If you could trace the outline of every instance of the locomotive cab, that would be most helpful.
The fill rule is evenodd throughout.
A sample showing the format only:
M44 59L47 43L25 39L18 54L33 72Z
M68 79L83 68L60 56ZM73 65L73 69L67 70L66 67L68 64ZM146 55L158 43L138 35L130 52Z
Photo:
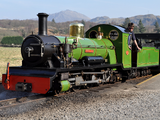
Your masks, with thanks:
M131 51L128 47L128 37L129 35L126 31L125 33L125 29L119 26L107 24L99 24L101 25L97 25L91 28L87 31L86 31L85 35L86 37L94 40L94 39L98 39L96 40L107 42L105 41L109 41L114 45L108 45L110 44L106 43L107 47L107 49L109 52L108 59L110 64L112 64L111 60L116 59L117 63L123 64L123 67L126 68L130 68L132 63L131 62ZM114 53L111 53L111 48L115 50ZM112 55L115 54L115 56Z

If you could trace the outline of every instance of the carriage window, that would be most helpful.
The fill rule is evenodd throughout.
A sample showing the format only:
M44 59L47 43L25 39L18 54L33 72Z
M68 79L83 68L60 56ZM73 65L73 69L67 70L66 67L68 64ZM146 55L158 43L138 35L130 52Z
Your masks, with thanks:
M117 40L119 36L119 34L117 30L111 30L109 33L109 38L112 40Z
M89 38L97 38L97 32L95 31L91 31L89 35Z

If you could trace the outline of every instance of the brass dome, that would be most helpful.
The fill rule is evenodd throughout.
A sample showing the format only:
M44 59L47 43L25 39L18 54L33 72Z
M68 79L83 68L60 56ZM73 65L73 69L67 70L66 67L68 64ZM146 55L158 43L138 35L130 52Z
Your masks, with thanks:
M70 33L69 31L70 37L74 37L83 38L84 36L84 25L81 23L71 23L70 26Z

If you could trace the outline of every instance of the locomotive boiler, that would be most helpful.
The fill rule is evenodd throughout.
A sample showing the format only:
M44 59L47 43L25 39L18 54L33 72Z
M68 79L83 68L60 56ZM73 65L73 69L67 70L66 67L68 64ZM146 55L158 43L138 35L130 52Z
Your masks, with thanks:
M7 73L2 75L2 83L5 89L17 91L25 91L29 92L45 94L49 92L54 92L58 93L70 90L76 87L86 86L110 82L115 82L130 77L136 77L141 75L150 74L151 68L159 67L159 50L154 47L143 47L141 51L134 53L128 47L128 38L130 33L125 32L125 29L119 26L113 25L103 24L97 25L91 28L84 33L84 25L80 23L74 23L70 24L70 36L47 36L47 20L48 14L44 13L38 13L39 21L39 31L37 36L33 34L25 38L23 42L21 47L22 61L22 66L18 67L7 67ZM136 54L136 57L132 56Z

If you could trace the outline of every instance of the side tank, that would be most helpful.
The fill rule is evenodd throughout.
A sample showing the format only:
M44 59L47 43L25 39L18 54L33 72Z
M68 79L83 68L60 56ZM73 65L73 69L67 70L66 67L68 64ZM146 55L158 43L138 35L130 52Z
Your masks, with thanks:
M104 41L100 40L84 38L78 38L77 44L77 49L74 49L73 52L73 57L78 60L83 58L85 56L101 56L105 59L107 57L108 53L107 48L108 50L108 47ZM67 39L69 44L72 44L75 39L77 39L76 37L68 37ZM64 41L65 37L56 37L62 42L60 43L64 43ZM113 45L112 43L111 45Z
M104 39L90 38L83 38L84 34L83 36L84 27L83 24L79 23L74 23L70 24L70 37L67 38L69 44L72 44L76 39L77 43L77 49L74 49L73 52L73 58L79 60L86 56L99 56L103 57L103 60L104 58L106 63L107 61L111 64L116 64L117 62L115 58L115 52L113 43L108 39ZM55 36L62 42L60 43L64 43L65 41L64 42L65 37L59 36ZM113 57L110 57L109 59L108 55L109 53L112 54Z

